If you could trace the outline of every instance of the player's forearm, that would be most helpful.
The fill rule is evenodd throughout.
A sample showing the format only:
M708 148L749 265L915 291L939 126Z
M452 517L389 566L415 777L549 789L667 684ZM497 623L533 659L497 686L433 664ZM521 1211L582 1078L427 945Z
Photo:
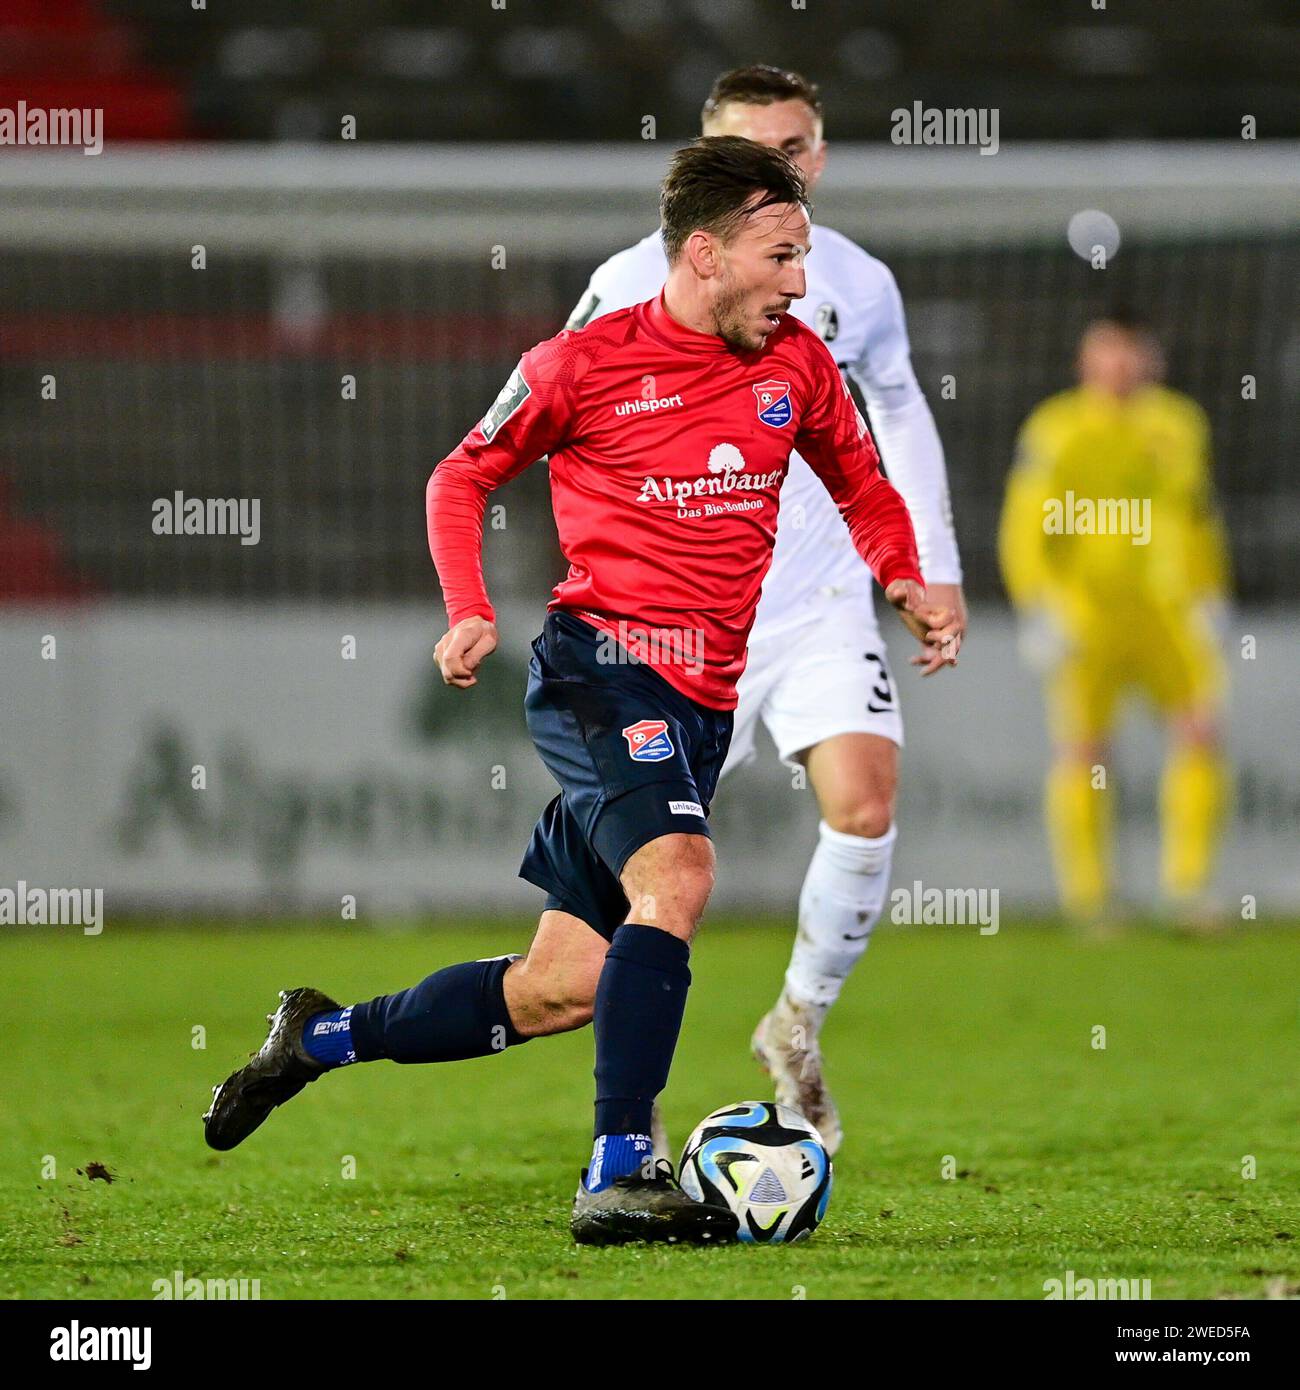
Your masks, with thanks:
M426 517L429 548L442 589L450 628L466 618L477 616L495 622L495 613L487 595L482 566L483 523L489 489L483 482L461 468L454 455L435 468L426 488Z
M842 510L856 549L883 588L897 579L909 579L924 583L912 522L902 496L882 474L876 474Z
M929 407L923 396L894 411L872 410L871 420L874 437L891 481L902 496L913 523L921 565L929 583L962 584L962 568L952 517L949 489L942 444Z

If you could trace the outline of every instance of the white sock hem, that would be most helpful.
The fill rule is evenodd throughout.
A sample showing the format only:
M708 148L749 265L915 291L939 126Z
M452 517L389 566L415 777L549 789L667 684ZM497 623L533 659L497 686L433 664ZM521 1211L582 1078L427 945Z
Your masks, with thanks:
M897 836L897 824L892 824L883 836L872 838L857 836L835 830L823 820L819 824L819 837L836 867L852 872L866 874L877 873L888 864Z

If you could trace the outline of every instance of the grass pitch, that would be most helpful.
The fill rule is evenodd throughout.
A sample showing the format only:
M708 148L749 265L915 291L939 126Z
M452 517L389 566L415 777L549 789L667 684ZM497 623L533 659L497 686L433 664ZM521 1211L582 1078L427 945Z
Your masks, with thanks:
M0 1296L153 1298L156 1279L258 1279L261 1298L1041 1298L1052 1277L1150 1279L1153 1298L1300 1293L1300 1154L1296 1146L1300 932L1294 923L1242 928L1224 940L1193 940L1143 930L1101 945L1024 923L984 938L960 928L881 930L826 1028L825 1046L847 1133L826 1222L811 1242L793 1247L576 1249L567 1232L568 1205L590 1145L591 1031L530 1043L501 1057L444 1066L360 1065L322 1079L229 1155L205 1148L199 1120L212 1087L260 1043L278 988L310 982L346 1001L401 987L452 961L526 947L531 926L518 920L479 930L383 932L307 925L236 930L108 930L96 939L40 928L0 940L6 1010L0 1061ZM778 988L790 942L788 926L710 922L693 956L695 982L665 1107L675 1142L716 1105L770 1094L746 1052L750 1028Z

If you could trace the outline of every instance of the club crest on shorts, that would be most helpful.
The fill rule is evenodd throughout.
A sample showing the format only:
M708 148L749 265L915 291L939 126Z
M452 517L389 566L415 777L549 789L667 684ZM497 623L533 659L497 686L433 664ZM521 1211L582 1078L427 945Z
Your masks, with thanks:
M635 761L648 762L657 762L673 756L674 748L667 730L667 722L660 720L643 720L621 729L622 734L627 741L631 758Z
M792 408L789 398L790 384L784 381L771 379L752 385L756 399L756 407L759 419L767 425L778 428L784 426L792 419Z

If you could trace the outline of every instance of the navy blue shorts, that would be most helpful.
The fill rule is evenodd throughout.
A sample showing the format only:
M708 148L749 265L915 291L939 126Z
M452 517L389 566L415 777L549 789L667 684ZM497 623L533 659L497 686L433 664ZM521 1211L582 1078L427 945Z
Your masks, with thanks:
M677 691L648 665L632 661L613 639L571 614L559 610L548 615L541 635L533 643L525 705L528 728L540 756L562 790L541 815L520 868L520 876L547 891L547 908L571 912L608 939L627 918L629 905L618 878L626 862L642 845L669 833L708 834L707 815L731 738L733 713L709 709ZM621 661L608 661L610 651L618 652Z

